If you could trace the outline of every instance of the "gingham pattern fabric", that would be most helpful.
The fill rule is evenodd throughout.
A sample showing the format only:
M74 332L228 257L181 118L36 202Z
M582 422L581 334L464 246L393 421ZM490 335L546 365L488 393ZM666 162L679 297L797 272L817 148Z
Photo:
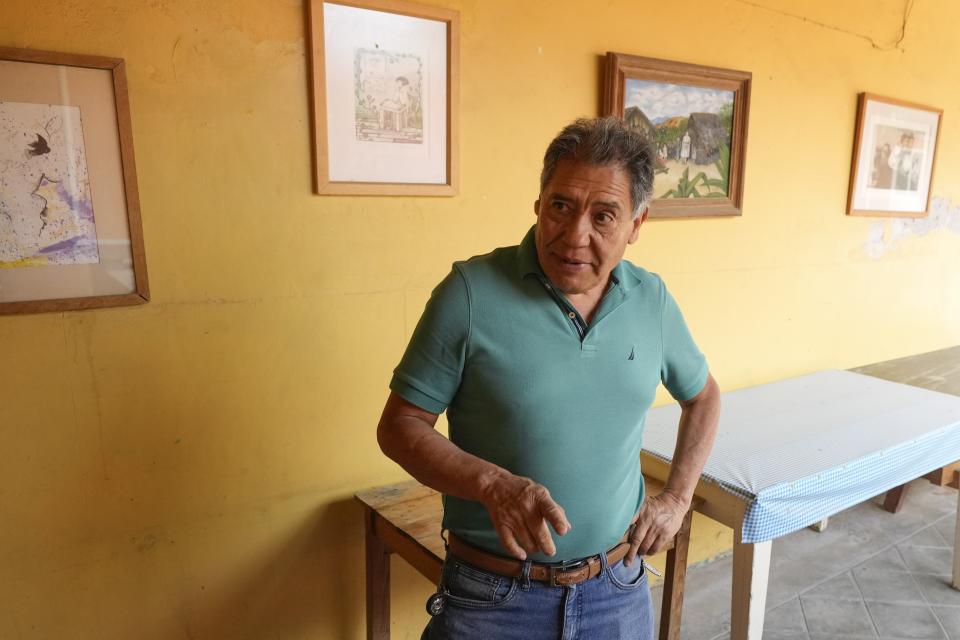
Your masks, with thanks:
M765 541L790 533L952 462L960 460L960 398L847 371L831 370L723 394L721 418L716 443L704 470L704 477L747 502L742 541L749 543ZM642 445L646 452L669 462L675 448L680 406L673 404L649 411Z

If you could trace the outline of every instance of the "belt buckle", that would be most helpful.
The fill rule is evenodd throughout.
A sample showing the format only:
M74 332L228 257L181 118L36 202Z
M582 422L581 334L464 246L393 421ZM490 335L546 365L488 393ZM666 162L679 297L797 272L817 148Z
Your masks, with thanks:
M564 586L557 584L556 579L557 573L562 573L588 565L590 558L585 558L577 561L566 563L562 563L558 565L551 565L549 568L549 585L552 587Z

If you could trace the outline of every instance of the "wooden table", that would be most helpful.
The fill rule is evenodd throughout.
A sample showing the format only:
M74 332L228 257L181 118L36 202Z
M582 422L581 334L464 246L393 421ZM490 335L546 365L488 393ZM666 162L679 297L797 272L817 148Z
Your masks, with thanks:
M761 640L772 546L772 540L756 543L744 543L742 539L744 518L748 505L742 498L701 478L695 494L703 500L696 510L734 530L733 577L731 600L731 640ZM960 346L939 351L865 366L851 371L960 396ZM664 481L669 473L670 463L643 450L641 454L642 469L645 475ZM958 504L958 524L955 545L953 573L953 586L960 590L960 504Z
M867 365L851 369L851 371L944 393L960 396L960 345L931 352ZM956 488L960 488L960 460L931 473L926 476L931 482L943 486L948 484ZM898 512L905 500L908 485L902 485L887 493L884 508L892 513Z
M442 505L439 493L414 481L374 488L357 493L355 497L365 508L365 551L367 640L387 640L390 636L390 554L396 553L435 585L439 581L445 550L441 532ZM700 499L696 498L667 554L659 640L679 640L681 615L688 546L693 510L700 506ZM655 479L645 478L648 495L659 493L663 485Z

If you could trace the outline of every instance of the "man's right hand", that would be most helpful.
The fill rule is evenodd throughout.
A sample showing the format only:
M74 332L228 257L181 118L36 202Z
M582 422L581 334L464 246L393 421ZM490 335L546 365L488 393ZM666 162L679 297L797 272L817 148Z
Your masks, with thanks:
M554 555L556 551L547 523L561 536L572 529L563 509L551 498L547 489L528 478L514 475L502 468L463 451L434 429L438 416L420 408L391 391L378 426L377 437L382 450L418 480L444 494L479 502L487 509L503 546L514 557L524 560L528 553L542 552L547 555Z
M487 510L503 546L511 555L520 560L526 560L527 554L540 551L549 556L555 555L556 551L547 523L551 525L558 535L564 535L572 528L565 515L564 509L553 500L545 487L528 478L509 474L498 474L483 490L480 501Z

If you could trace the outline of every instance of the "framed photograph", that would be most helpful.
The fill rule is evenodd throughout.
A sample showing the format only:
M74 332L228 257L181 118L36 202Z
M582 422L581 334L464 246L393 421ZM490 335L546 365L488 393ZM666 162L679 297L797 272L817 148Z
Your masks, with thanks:
M125 69L123 59L7 48L0 48L0 313L30 313L140 304L150 299L139 204Z
M338 195L403 195L452 196L458 192L458 120L459 12L397 0L310 0L308 6L316 194Z
M940 109L867 93L860 93L847 210L847 215L874 216L925 217L928 213L942 113Z
M649 209L649 217L660 218L741 215L748 118L752 73L609 52L606 61L603 103L603 114L619 116L648 140L655 154L654 196Z

